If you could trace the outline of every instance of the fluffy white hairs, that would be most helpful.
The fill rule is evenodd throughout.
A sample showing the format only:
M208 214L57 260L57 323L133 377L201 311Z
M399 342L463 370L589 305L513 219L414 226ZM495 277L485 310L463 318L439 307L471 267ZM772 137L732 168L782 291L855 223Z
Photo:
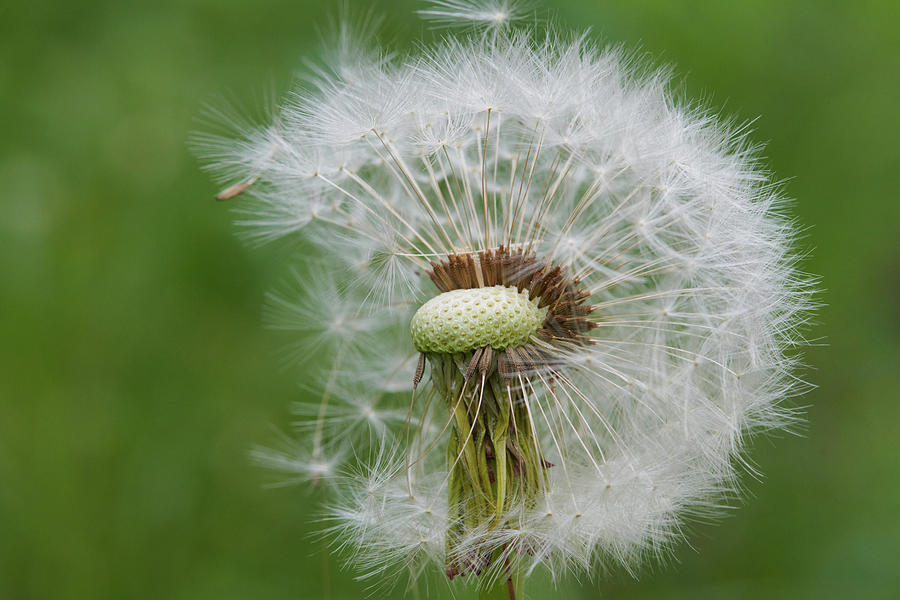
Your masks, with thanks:
M552 376L537 370L519 382L548 470L549 485L536 501L516 506L515 527L475 527L452 551L512 548L525 570L544 565L556 574L611 561L632 568L646 555L670 546L686 517L710 514L730 497L747 433L789 425L795 417L784 401L807 388L794 374L802 327L813 305L810 280L797 272L791 249L796 230L784 214L780 189L759 166L745 127L722 122L708 112L674 100L664 71L648 69L619 49L598 47L585 36L568 37L550 26L540 33L510 24L525 13L507 1L445 0L421 12L430 19L473 22L477 27L400 58L365 46L365 36L347 35L308 87L289 96L269 126L243 131L238 139L202 137L200 151L231 187L254 237L297 236L307 245L311 266L297 274L298 288L272 297L271 314L284 327L303 331L301 343L323 401L298 407L303 431L286 452L259 451L258 460L301 479L335 483L336 494L327 509L337 541L369 575L404 566L414 575L448 560L445 538L448 527L446 443L447 407L429 391L428 374L409 408L417 355L408 331L411 315L438 290L427 276L431 264L450 254L506 247L525 248L569 273L590 296L591 344L556 351Z

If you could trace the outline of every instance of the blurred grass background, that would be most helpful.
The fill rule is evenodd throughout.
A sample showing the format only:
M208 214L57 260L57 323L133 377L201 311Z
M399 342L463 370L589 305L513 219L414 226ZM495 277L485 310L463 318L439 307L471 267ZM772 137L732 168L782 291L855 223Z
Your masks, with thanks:
M280 341L260 326L262 296L286 271L291 253L281 248L248 249L235 238L229 211L211 200L216 190L187 151L186 141L206 105L221 106L223 93L252 106L266 106L267 90L284 91L334 8L329 2L301 0L147 0L131 2L19 2L0 7L0 599L122 598L259 599L360 598L368 591L312 538L315 497L299 488L264 489L265 477L247 462L247 449L271 437L270 423L284 425L302 373L277 368ZM810 404L806 436L756 440L751 456L765 474L763 482L747 478L748 502L719 525L695 525L690 541L668 565L642 571L638 582L620 572L560 588L570 598L900 598L900 176L900 4L896 0L752 2L557 0L546 3L566 26L592 26L596 36L647 50L661 63L674 63L688 93L743 119L757 117L755 139L768 142L768 164L786 183L801 225L808 227L806 269L823 276L821 324L810 333L828 343L808 350L809 378L821 387L801 401ZM401 49L427 29L412 14L417 1L374 2ZM450 597L438 579L421 597ZM536 584L534 598L553 596Z

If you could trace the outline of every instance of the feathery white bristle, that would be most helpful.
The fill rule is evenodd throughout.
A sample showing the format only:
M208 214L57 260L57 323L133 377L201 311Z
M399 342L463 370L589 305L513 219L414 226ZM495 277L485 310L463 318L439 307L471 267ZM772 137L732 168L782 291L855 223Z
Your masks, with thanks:
M530 8L530 4L514 0L429 0L430 8L417 11L419 15L437 25L450 27L472 25L494 28L500 28L520 19L527 15Z

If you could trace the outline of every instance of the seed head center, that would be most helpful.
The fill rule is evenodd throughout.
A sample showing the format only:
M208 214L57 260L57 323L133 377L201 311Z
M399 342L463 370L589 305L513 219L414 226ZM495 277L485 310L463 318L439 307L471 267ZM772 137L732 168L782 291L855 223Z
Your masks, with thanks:
M535 300L530 299L527 290L519 291L516 287L499 286L452 290L441 294L426 302L415 314L411 323L411 330L415 347L419 352L454 353L465 352L488 346L498 350L525 344L542 325L547 314L547 307L540 308Z

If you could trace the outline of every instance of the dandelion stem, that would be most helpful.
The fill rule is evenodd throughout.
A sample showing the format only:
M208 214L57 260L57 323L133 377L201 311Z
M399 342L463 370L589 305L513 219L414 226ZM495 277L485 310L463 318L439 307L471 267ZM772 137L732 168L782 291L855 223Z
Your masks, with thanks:
M479 600L524 600L524 578L522 574L522 570L511 566L508 558L504 562L505 567L504 571L494 578L487 581L485 585L479 590Z

